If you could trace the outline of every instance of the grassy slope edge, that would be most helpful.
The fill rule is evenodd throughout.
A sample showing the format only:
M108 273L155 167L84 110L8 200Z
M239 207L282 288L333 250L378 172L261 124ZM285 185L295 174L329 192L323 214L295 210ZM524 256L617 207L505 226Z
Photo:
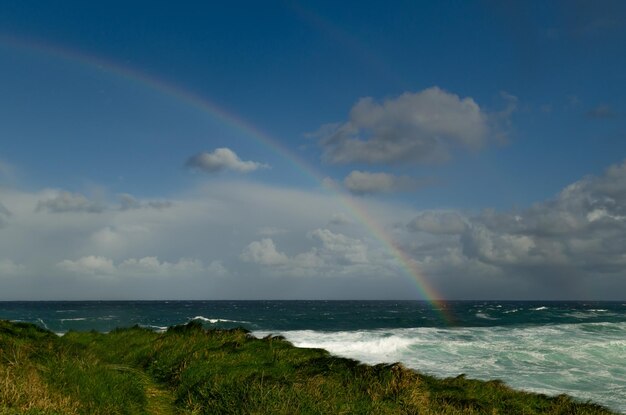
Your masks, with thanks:
M579 403L564 395L553 397L512 390L500 381L483 382L462 377L439 379L407 369L398 364L369 366L350 359L335 357L322 349L299 349L280 337L254 338L244 330L204 330L199 323L176 326L161 334L137 327L116 330L107 334L92 332L70 332L61 337L31 324L0 321L0 415L21 414L342 414L612 414L609 410L593 403Z

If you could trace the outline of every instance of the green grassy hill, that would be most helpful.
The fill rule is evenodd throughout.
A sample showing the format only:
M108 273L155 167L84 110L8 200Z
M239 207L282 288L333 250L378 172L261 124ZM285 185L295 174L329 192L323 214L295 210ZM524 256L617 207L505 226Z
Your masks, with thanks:
M70 332L61 337L33 325L0 321L0 415L19 414L346 414L612 414L606 408L590 403L579 403L566 396L551 397L512 390L499 381L482 382L463 377L440 379L420 374L399 364L368 366L349 359L334 357L324 350L296 348L281 337L256 339L243 330L204 330L198 322L175 327L161 334L137 327L116 330L107 334L92 332Z

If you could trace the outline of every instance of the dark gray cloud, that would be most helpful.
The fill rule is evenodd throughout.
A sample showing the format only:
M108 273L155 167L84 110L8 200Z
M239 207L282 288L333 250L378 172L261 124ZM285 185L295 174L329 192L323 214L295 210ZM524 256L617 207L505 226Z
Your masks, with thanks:
M60 191L54 196L44 200L40 200L37 204L36 208L36 212L46 211L52 213L78 212L93 213L100 213L104 211L106 207L101 204L87 199L84 195L77 193L73 193L65 191Z
M451 270L450 265L462 263L480 267L480 273L491 272L503 279L530 281L545 295L558 295L549 290L561 289L561 296L583 296L582 287L588 287L594 281L609 283L626 289L626 162L608 168L602 176L589 176L566 187L553 199L538 203L520 212L487 210L477 215L461 218L461 214L450 212L428 212L417 217L407 225L409 230L425 232L437 237L437 242L426 251L415 247L412 252L419 261L427 261L432 271L446 275Z
M227 148L218 148L211 152L203 152L195 155L189 158L186 163L187 167L201 170L208 173L216 173L221 171L230 170L245 173L251 172L263 168L268 168L268 165L252 161L242 161L235 152Z
M470 97L462 98L437 87L433 87L416 93L407 92L395 98L385 100L381 103L376 102L371 98L362 98L352 108L347 122L322 126L318 132L324 160L331 163L342 163L363 162L367 163L428 162L447 160L451 152L457 149L477 150L484 145L492 131L491 120L500 123L503 118L508 118L515 108L516 98L508 94L503 95L508 104L505 110L493 116L488 114Z

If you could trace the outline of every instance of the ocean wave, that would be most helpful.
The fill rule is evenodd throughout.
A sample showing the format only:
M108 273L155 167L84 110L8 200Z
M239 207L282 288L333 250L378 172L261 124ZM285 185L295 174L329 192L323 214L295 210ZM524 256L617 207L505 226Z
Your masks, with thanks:
M87 318L81 317L77 318L68 318L60 319L61 323L63 323L67 321L83 321L87 320Z
M536 311L540 311L549 309L549 307L545 306L539 306L541 307L533 308L530 310Z
M305 348L323 348L335 354L347 357L353 357L363 361L366 355L375 356L383 360L399 352L408 351L414 340L408 337L399 336L393 334L394 331L375 332L367 331L329 333L310 330L299 330L280 333L287 337L295 346ZM264 337L273 333L265 331L257 331L252 333L257 337Z
M143 328L147 328L155 331L161 333L167 331L168 327L164 326L150 325L146 325L140 324L139 326Z
M519 311L520 310L516 308L516 309L509 310L503 311L503 315L504 314L514 313Z
M189 321L198 320L206 322L213 324L220 323L237 323L250 324L250 322L246 321L235 320L216 318L209 318L202 316L196 316L194 317L189 319Z
M479 312L474 315L478 318L489 320L499 320L499 318L492 317L487 314L482 312Z

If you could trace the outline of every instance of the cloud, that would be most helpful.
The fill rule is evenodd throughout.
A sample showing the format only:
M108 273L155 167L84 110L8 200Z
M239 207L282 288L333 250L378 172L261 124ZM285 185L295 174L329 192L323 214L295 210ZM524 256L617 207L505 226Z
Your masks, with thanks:
M351 226L328 229L345 236L345 244L354 245L357 252L339 252L312 230L328 228L328 221L336 212L345 212L345 198L319 188L305 190L225 178L219 181L202 182L178 195L169 195L173 205L166 209L120 209L119 203L107 205L101 214L44 214L33 209L39 201L57 197L57 190L23 191L0 188L0 199L11 212L10 225L0 230L0 258L8 258L25 266L24 272L2 287L2 295L9 299L147 299L154 298L185 299L326 298L339 298L341 292L349 292L351 298L373 298L379 290L370 288L385 285L384 297L395 298L412 296L385 279L399 280L397 266L377 240L372 239L368 229L356 220ZM241 260L240 256L249 243L271 237L280 262L282 253L288 258L285 264L267 265ZM410 220L410 208L396 207L376 198L365 198L358 202L367 207L371 217L384 223ZM166 274L173 267L161 266L163 273L149 271L155 257L159 263L177 264L180 258L191 258L204 264L204 272ZM368 263L360 262L358 252L366 248ZM359 279L358 287L350 288L355 277ZM191 275L182 284L179 275ZM213 279L226 272L229 278ZM325 277L325 283L318 284L319 277Z
M326 189L336 191L341 189L341 183L336 180L330 177L326 177L322 179L321 183L323 188Z
M164 276L175 276L182 277L204 272L204 266L201 261L187 258L180 258L177 263L172 263L165 261L161 261L156 256L126 259L118 265L118 273L123 276L127 275L132 276L140 275L153 276L161 275Z
M567 186L554 198L531 206L521 211L503 211L487 210L472 216L464 216L460 213L448 211L422 213L407 225L408 230L426 233L435 242L416 244L411 248L413 256L424 269L445 279L452 280L455 269L466 269L464 279L471 280L469 273L472 268L487 272L500 282L507 281L517 288L524 285L529 289L525 294L512 292L511 296L533 295L532 290L545 296L556 298L587 298L600 292L606 297L611 297L611 292L617 288L626 289L626 169L626 161L608 168L602 176L589 176Z
M14 171L14 167L9 163L1 159L0 160L0 178L3 177L12 176Z
M489 135L489 116L471 97L463 98L436 87L432 87L416 93L407 92L400 96L377 103L371 98L362 98L351 108L349 121L339 124L322 126L318 133L323 151L323 159L331 163L350 163L355 162L378 163L441 161L447 159L454 149L478 149L484 145Z
M352 219L347 215L343 213L333 213L332 217L331 218L328 223L331 225L341 226L344 225L350 225L354 223Z
M195 155L189 158L186 163L187 167L198 169L208 173L214 173L222 171L229 170L245 173L251 172L263 168L269 168L269 165L251 161L242 161L235 152L227 148L218 148L211 153L203 152Z
M361 264L368 263L367 246L364 242L358 239L349 237L339 233L334 233L327 229L317 229L309 234L314 238L322 242L322 251L315 251L320 257L324 258L326 263L337 261L344 264Z
M340 233L335 233L327 229L320 228L307 233L308 238L318 243L307 251L298 253L290 257L283 253L278 251L273 240L267 238L260 241L253 242L245 248L239 258L244 261L256 263L272 269L276 275L283 275L301 277L324 276L367 275L372 272L379 272L387 265L373 263L370 259L369 248L362 240L349 237Z
M46 211L52 213L80 212L91 213L100 213L104 211L105 207L99 203L87 199L84 195L77 193L73 193L66 191L55 191L55 195L44 200L40 200L37 204L36 208L36 212Z
M205 273L209 275L220 276L226 275L227 271L220 261L214 261L206 268L201 261L195 259L181 258L176 262L161 261L156 256L148 256L140 258L128 258L116 264L112 259L101 256L90 255L74 260L64 260L58 263L57 267L64 271L81 276L85 276L134 277L187 277Z
M0 259L0 278L10 276L14 276L19 274L23 271L25 267L23 265L15 263L15 262L9 259L3 258L5 259Z
M465 230L466 226L465 220L459 213L451 211L428 211L420 214L416 217L407 225L410 230L416 232L425 232L437 235L451 235L460 234Z
M120 210L147 209L158 209L156 210L165 209L170 207L174 204L170 201L141 201L137 199L133 196L126 193L118 194L118 198L120 202Z
M221 260L212 260L206 268L208 275L213 276L217 276L222 277L228 275L229 273L228 269L224 266Z
M586 112L586 117L594 119L607 119L614 118L617 116L616 112L608 105L604 104L593 108Z
M282 252L278 252L272 238L263 238L262 240L253 242L248 245L240 255L240 259L247 262L252 262L263 265L276 265L285 264L288 260L287 256Z
M258 230L258 234L261 236L267 236L269 237L283 234L288 233L288 230L283 228L271 227L264 226Z
M101 256L96 256L90 255L74 260L63 260L56 265L63 270L76 274L83 275L112 275L116 273L116 268L114 265L112 260Z
M444 298L611 299L626 290L626 162L608 168L605 173L576 181L551 198L522 209L469 212L448 209L421 211L406 205L373 198L352 198L383 231L384 241L373 235L367 225L355 219L351 226L335 227L346 219L345 197L321 189L303 190L237 180L204 183L174 199L170 209L125 210L109 208L101 214L40 214L32 209L39 201L53 198L58 193L0 190L0 199L12 213L10 225L0 230L0 253L21 268L18 278L7 278L1 292L7 299L36 299L151 298L341 298L420 298L398 259L389 250L389 243L401 248L427 284L432 285ZM210 277L228 274L222 280ZM5 261L4 269L14 268Z
M418 184L417 180L404 176L396 176L386 173L373 173L354 170L344 180L344 186L353 194L361 195L409 190L414 189Z
M12 215L10 211L0 202L0 227L3 227L7 222L9 217Z

